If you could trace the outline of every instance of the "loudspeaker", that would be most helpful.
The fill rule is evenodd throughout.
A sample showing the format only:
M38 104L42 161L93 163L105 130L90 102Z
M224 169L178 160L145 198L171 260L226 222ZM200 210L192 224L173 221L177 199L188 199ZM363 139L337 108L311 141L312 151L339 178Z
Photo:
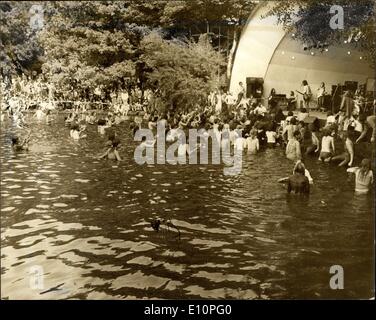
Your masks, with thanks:
M344 86L339 84L340 85L332 85L332 89L331 94L334 98L334 96L339 96L343 95L344 91L345 91L345 87Z
M345 85L344 85L346 89L344 90L351 91L352 91L354 94L358 87L358 82L356 81L345 81Z
M326 95L324 96L323 107L326 109L330 108L331 104L332 98L330 95Z
M246 80L246 96L248 99L251 95L252 96L255 98L261 98L263 93L263 85L264 81L263 78L247 77Z

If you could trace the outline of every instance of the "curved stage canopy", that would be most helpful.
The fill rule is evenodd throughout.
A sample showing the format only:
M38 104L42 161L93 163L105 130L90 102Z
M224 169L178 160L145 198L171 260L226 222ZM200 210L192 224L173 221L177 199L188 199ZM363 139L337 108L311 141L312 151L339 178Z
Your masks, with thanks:
M315 98L316 90L321 82L325 82L327 91L331 92L331 86L339 83L344 84L345 81L357 81L359 85L366 83L368 79L374 78L374 71L361 53L350 43L343 43L342 45L330 46L322 52L318 49L304 50L302 43L294 39L294 35L285 32L281 25L277 25L277 17L262 18L274 3L266 1L259 4L248 20L241 35L234 62L231 78L230 91L235 92L238 84L241 80L246 85L246 77L258 77L264 79L264 96L268 96L271 89L275 88L277 93L289 95L290 91L301 90L301 81L305 79L310 85Z

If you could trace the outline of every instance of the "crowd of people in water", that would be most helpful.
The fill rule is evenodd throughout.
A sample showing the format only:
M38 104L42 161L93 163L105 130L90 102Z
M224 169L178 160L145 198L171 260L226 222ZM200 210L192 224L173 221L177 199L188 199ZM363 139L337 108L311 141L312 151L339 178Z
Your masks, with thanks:
M190 153L192 149L198 149L199 145L192 146L184 139L180 139L180 135L192 128L201 129L202 135L209 132L221 146L253 155L266 148L283 148L286 158L295 165L291 177L279 179L281 183L285 183L289 193L309 194L313 179L303 163L306 157L316 157L318 161L346 167L348 172L355 174L355 188L357 192L366 193L372 188L373 182L372 160L374 156L374 150L371 145L368 157L361 159L357 156L357 147L363 143L373 144L375 140L375 101L372 109L364 110L355 107L353 95L349 91L344 94L338 113L328 112L325 122L315 117L310 117L310 110L303 106L297 110L284 111L270 96L264 104L261 98L246 97L240 83L240 89L236 96L218 91L210 93L205 103L195 105L188 109L178 108L162 108L157 92L147 91L142 95L139 90L114 92L106 104L102 100L86 102L74 101L71 108L66 111L65 123L69 137L76 141L87 137L87 126L96 126L99 135L108 135L108 141L104 152L96 158L122 161L119 151L120 140L116 134L116 126L127 125L134 134L140 129L147 128L156 132L158 123L163 123L166 129L166 143L179 142L178 153ZM28 150L31 129L30 120L24 116L29 112L33 112L33 117L39 123L43 122L49 125L57 121L55 115L58 110L52 99L51 88L43 93L43 88L39 91L30 88L29 81L22 76L1 100L1 122L12 121L13 125L26 133L24 139L14 135L11 142L14 152ZM95 88L93 96L101 96L101 88ZM142 140L146 147L153 146L153 141ZM36 98L38 94L46 100Z

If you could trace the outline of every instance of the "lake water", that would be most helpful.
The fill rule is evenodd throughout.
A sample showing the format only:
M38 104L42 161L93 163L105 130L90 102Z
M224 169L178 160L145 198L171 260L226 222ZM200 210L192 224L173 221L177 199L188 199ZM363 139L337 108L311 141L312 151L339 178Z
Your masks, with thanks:
M356 196L353 191L353 183L343 168L319 163L313 157L304 161L315 182L309 200L286 196L286 190L276 180L290 174L294 164L284 157L282 149L268 149L255 156L243 156L243 168L239 176L224 176L222 165L136 165L133 155L137 143L132 141L127 124L121 124L117 130L123 143L120 153L124 160L120 164L107 160L99 161L92 158L104 149L105 138L98 135L95 127L88 127L88 138L78 142L70 141L68 131L60 117L58 123L51 126L32 124L31 148L29 152L14 154L10 146L11 133L18 132L8 122L1 125L1 298L6 299L194 299L198 298L231 299L371 298L373 294L374 250L374 204L372 195ZM340 265L344 267L345 290L331 290L329 268L333 265ZM181 231L180 241L174 229L155 232L149 224L156 217L171 220ZM43 273L43 288L33 286L33 267ZM57 290L48 290L57 286Z

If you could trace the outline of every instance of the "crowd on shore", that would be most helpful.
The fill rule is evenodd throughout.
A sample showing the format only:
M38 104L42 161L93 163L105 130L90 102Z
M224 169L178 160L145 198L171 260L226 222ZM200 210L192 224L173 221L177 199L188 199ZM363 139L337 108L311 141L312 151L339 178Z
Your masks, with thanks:
M135 88L131 92L122 90L110 92L106 108L98 107L104 103L99 100L93 103L74 103L65 119L65 124L69 129L69 136L75 140L85 138L87 125L97 126L99 135L108 134L108 145L105 152L98 157L121 160L118 148L121 143L116 134L116 126L126 123L135 135L138 129L145 128L155 131L160 121L166 126L166 142L180 141L178 153L189 153L200 146L189 146L188 142L180 138L180 134L193 128L212 133L222 147L251 154L256 154L265 148L283 148L287 159L295 163L293 176L286 180L289 192L302 193L309 193L309 184L313 181L302 161L307 157L314 157L323 162L332 163L342 167L349 167L348 171L356 174L356 189L360 192L368 191L373 182L373 175L369 158L373 158L375 154L370 154L363 160L357 157L357 146L363 143L375 143L375 106L372 112L367 113L354 107L354 100L350 92L344 93L338 114L328 113L325 123L309 115L309 110L301 108L296 112L289 110L287 114L270 98L266 106L258 99L247 97L243 94L233 95L229 93L213 92L207 97L206 103L194 106L188 110L180 108L161 108L157 92L148 91L142 95L139 89ZM23 114L30 109L30 104L23 101L32 101L36 108L34 116L38 122L54 123L53 113L57 110L52 101L53 88L46 89L39 83L31 89L26 77L21 77L8 89L3 85L6 94L2 100L1 121L10 118L19 129L27 132L25 138L13 137L12 144L15 151L26 150L30 139L30 124ZM101 88L97 88L92 95L99 97ZM73 92L71 99L75 99ZM358 165L358 169L353 168Z

